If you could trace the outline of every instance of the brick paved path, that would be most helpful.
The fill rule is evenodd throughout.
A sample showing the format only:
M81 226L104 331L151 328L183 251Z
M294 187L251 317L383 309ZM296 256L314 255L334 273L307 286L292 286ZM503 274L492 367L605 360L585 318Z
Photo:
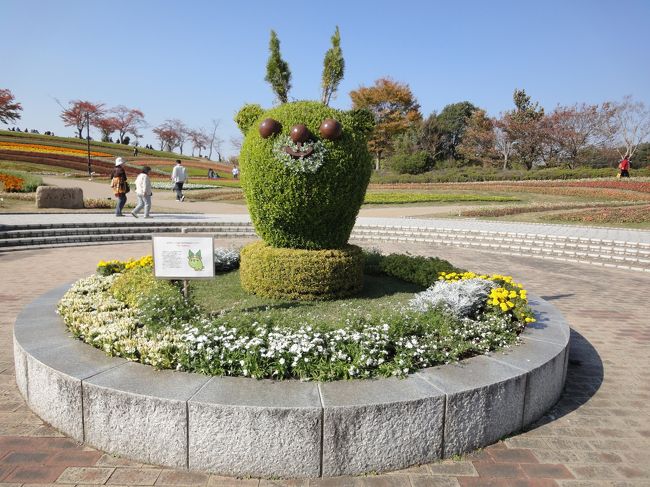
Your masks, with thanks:
M386 244L378 246L389 251L407 251L440 256L469 269L485 272L506 272L561 309L574 329L566 391L557 406L542 419L536 427L464 458L425 465L398 472L376 476L296 481L233 479L143 465L104 454L63 437L29 411L15 388L11 332L16 315L32 298L56 286L92 273L98 259L138 257L150 251L150 243L59 249L0 254L0 303L4 307L0 319L0 487L33 484L106 485L313 486L576 486L650 486L650 320L645 312L650 292L650 275L524 258L493 255L471 250Z

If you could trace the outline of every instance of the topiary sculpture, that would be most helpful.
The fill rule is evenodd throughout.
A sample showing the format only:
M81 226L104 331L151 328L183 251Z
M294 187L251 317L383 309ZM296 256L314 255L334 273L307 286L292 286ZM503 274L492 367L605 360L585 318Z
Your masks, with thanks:
M235 119L245 136L240 156L241 182L255 229L267 245L264 255L270 254L268 248L351 251L357 259L361 258L359 250L352 251L347 243L365 194L372 168L371 157L367 149L366 138L373 127L372 115L365 111L338 111L319 102L301 101L281 105L268 111L262 111L258 105L247 105L241 109ZM304 294L312 299L339 297L342 293L330 286L324 286L329 290L321 295L315 289ZM301 268L302 282L319 279L318 266L314 266L314 259L309 259L309 272ZM278 275L278 288L290 285L289 276ZM260 292L255 286L242 277L242 286L253 292ZM343 294L360 290L358 281L354 286L347 286ZM243 277L248 272L243 252L241 265ZM296 290L289 290L288 294L295 298ZM280 292L276 290L272 293L276 298ZM331 278L341 281L340 275Z

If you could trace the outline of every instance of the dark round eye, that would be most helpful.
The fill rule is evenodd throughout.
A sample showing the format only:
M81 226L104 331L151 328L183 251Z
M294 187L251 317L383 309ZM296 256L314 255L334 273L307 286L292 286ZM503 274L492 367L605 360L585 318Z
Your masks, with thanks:
M281 132L281 124L277 121L271 118L267 118L260 123L259 130L260 135L264 138L268 138Z
M335 140L341 137L342 133L342 127L340 123L334 119L325 119L320 126L319 131L321 135L324 139L331 140Z
M303 143L307 141L310 137L310 133L308 128L303 124L297 124L292 127L290 134L291 140L295 143Z

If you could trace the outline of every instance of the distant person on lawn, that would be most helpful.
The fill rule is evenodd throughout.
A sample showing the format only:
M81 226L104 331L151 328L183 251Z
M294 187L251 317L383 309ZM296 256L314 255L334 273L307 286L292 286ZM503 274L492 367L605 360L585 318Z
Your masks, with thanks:
M133 217L137 218L140 210L144 207L144 218L150 218L150 214L152 190L150 179L148 175L151 170L151 167L144 165L141 172L135 180L135 191L137 198L137 205L131 213Z
M239 174L239 170L237 166L233 166L232 173L234 179L238 179Z
M171 175L171 179L174 184L174 189L176 193L176 201L184 201L185 198L182 191L184 183L187 181L187 170L182 164L181 160L176 160L176 165L173 170Z
M115 210L115 216L119 217L123 216L122 212L127 200L126 194L128 191L127 175L123 166L126 161L121 157L117 157L115 161L115 167L111 172L111 187L118 201Z
M620 162L618 167L620 171L620 176L621 178L625 177L629 178L630 176L629 172L630 166L630 162L628 156L626 155Z

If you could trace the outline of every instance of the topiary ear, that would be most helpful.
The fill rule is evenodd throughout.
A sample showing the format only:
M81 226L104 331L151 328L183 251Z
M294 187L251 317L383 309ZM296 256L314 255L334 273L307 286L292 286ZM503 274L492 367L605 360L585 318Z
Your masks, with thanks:
M365 109L355 109L347 112L347 114L352 131L366 135L373 131L375 124L374 115L369 111Z
M257 104L245 104L239 111L236 115L234 119L242 133L245 135L249 129L254 123L264 112L261 106Z

